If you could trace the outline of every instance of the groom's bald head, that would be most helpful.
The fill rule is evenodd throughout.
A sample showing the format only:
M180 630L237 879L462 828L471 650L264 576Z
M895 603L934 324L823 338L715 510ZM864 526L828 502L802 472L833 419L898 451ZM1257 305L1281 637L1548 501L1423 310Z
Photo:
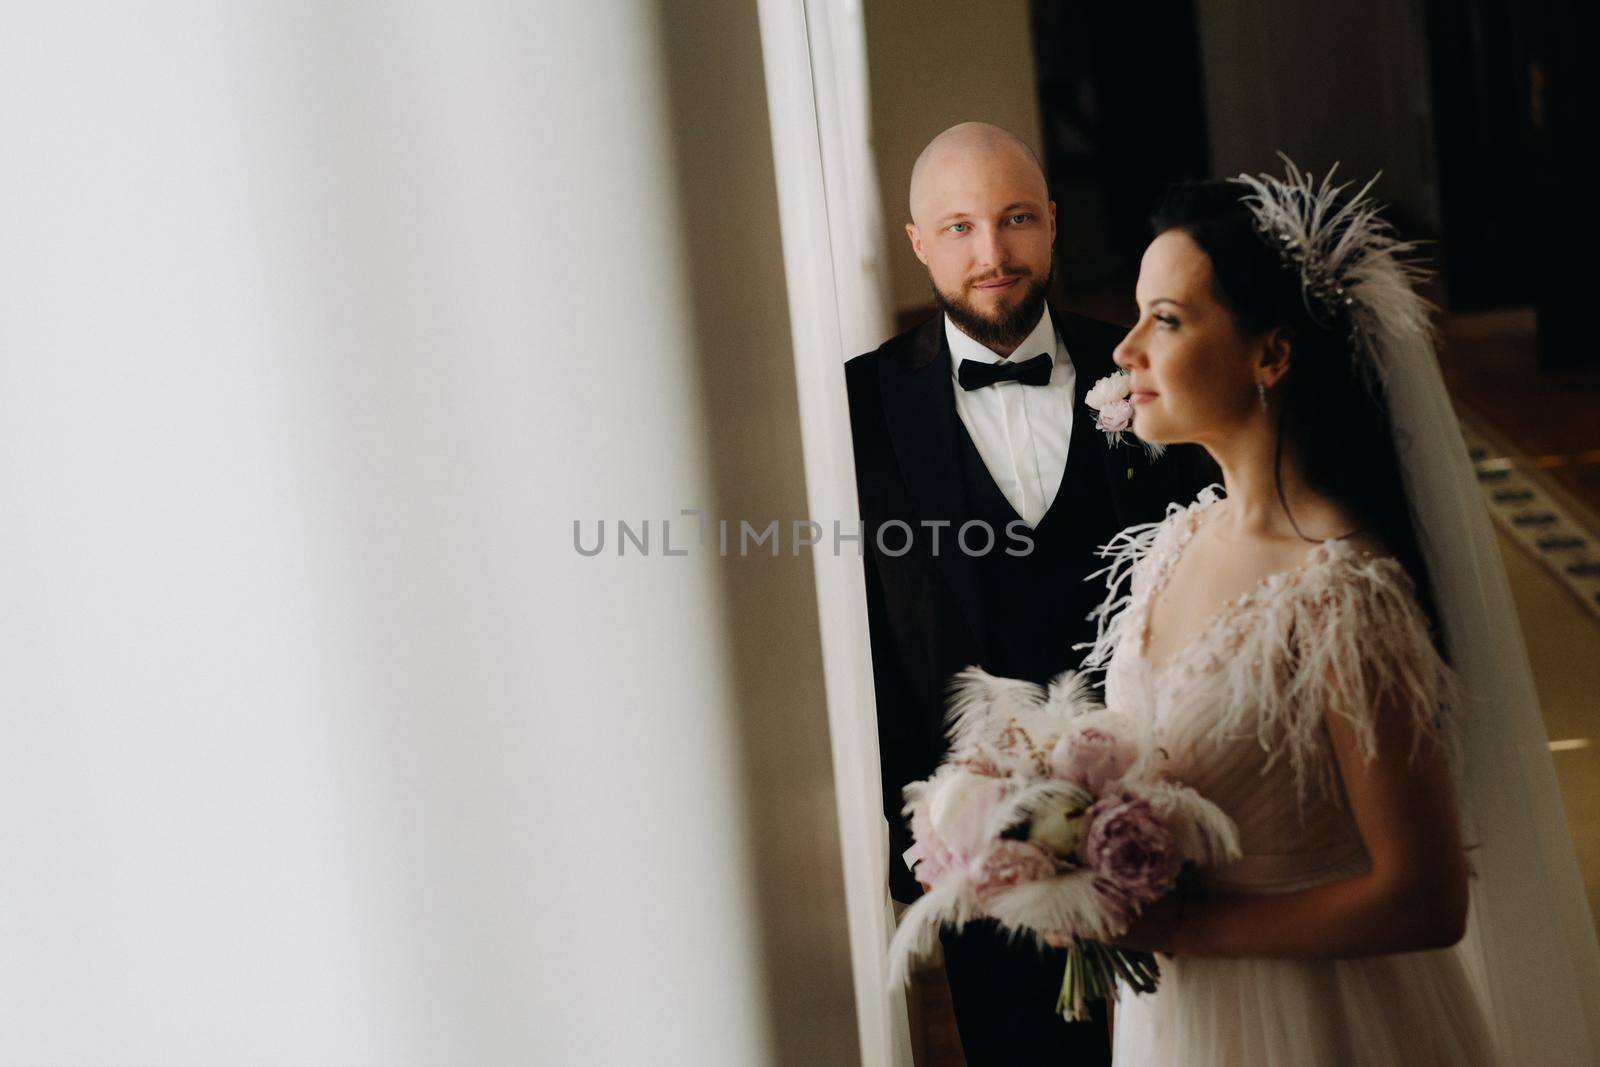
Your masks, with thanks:
M1004 128L985 122L966 122L946 129L931 140L916 159L910 179L909 204L912 221L922 222L936 205L929 202L931 198L939 198L948 184L960 184L976 173L1001 173L1029 191L1041 202L1048 202L1045 178L1037 157L1023 140Z

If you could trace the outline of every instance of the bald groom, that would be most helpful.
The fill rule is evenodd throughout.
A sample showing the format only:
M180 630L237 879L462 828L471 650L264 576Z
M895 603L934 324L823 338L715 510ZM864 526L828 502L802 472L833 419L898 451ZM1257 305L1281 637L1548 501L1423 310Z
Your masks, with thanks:
M894 899L908 903L922 892L901 857L912 841L901 807L903 785L930 775L944 754L943 697L950 675L970 665L1043 684L1081 663L1072 646L1093 636L1086 614L1102 599L1103 586L1083 580L1098 567L1095 550L1126 525L1161 518L1170 499L1190 500L1206 480L1204 460L1194 449L1176 448L1152 466L1138 446L1109 449L1082 400L1094 381L1115 371L1110 356L1124 329L1049 308L1056 212L1035 154L1016 135L987 123L962 123L933 138L913 167L906 234L929 275L936 315L846 365L861 512L868 534L863 541L886 816L891 826L890 887ZM942 935L947 971L968 1067L1052 1061L1089 1067L1111 1060L1105 1021L1066 1024L1055 1011L1065 954L1010 943L991 923Z

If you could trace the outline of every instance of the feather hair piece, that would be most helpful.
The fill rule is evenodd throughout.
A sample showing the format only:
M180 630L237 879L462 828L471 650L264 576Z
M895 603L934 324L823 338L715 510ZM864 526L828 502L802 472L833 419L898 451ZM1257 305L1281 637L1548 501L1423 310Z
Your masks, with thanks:
M1402 240L1383 216L1381 206L1369 195L1381 172L1350 196L1344 195L1353 183L1335 184L1336 163L1319 183L1280 152L1286 167L1286 177L1241 174L1232 180L1250 188L1245 200L1264 239L1274 246L1290 268L1298 271L1307 311L1317 323L1333 331L1348 324L1352 351L1369 383L1382 388L1387 379L1386 355L1404 349L1393 342L1419 337L1432 341L1432 306L1415 288L1429 273L1408 256L1419 248L1418 242Z

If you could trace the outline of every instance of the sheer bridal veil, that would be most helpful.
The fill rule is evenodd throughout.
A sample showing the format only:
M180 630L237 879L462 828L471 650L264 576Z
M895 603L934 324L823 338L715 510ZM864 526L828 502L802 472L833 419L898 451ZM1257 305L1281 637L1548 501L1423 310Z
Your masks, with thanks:
M1414 246L1396 239L1363 190L1347 199L1329 176L1318 186L1288 160L1288 179L1242 175L1259 228L1300 271L1309 307L1349 315L1355 349L1387 397L1406 489L1433 590L1444 644L1467 697L1461 712L1463 760L1458 784L1473 877L1467 932L1460 949L1490 1016L1501 1062L1518 1065L1600 1063L1600 954L1583 884L1574 854L1521 633L1489 516L1437 363L1428 306L1413 287L1419 272L1400 258Z

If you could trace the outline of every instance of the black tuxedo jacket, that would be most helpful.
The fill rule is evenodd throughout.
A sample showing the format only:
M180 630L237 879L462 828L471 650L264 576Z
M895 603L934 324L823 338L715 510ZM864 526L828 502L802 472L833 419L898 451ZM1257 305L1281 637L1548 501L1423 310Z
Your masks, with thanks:
M979 462L955 407L951 362L942 315L937 315L845 365L862 524L863 548L886 816L891 829L890 882L894 899L908 902L921 893L900 855L912 842L902 811L902 787L933 772L944 753L944 700L950 676L971 664L1016 677L1026 674L1004 637L1005 603L983 585L994 570L956 547L955 532L979 510L973 500L1003 500ZM1063 485L1037 531L1055 530L1053 576L1069 572L1072 579L1044 592L1069 599L1065 606L1080 619L1101 601L1105 586L1081 580L1102 565L1093 550L1127 525L1160 519L1170 501L1190 501L1216 470L1202 449L1179 445L1152 463L1137 443L1109 448L1082 399L1096 380L1115 371L1110 354L1126 331L1107 323L1051 312L1075 370L1077 401ZM1063 648L1053 670L1076 666L1081 657ZM995 553L1018 545L997 528ZM975 533L970 544L981 549L984 538ZM999 514L991 504L984 518Z

